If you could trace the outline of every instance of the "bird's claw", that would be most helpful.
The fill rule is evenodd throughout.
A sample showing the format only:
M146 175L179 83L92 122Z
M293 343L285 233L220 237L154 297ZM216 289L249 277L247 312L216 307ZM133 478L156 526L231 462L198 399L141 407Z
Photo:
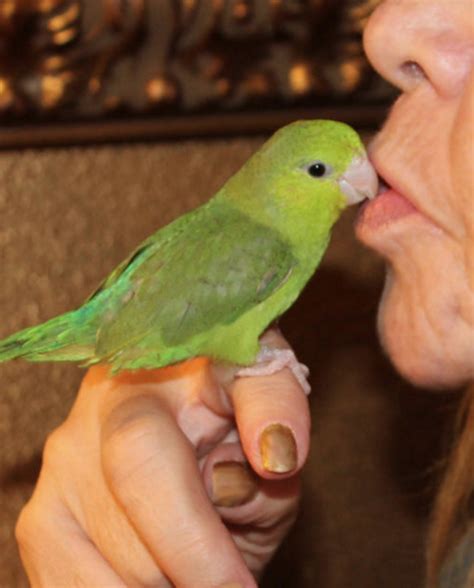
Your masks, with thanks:
M263 345L259 353L255 364L248 367L240 368L236 375L242 377L271 375L285 368L290 369L299 384L307 396L310 392L311 388L307 379L309 375L309 370L307 366L299 362L291 349L283 349L273 348Z

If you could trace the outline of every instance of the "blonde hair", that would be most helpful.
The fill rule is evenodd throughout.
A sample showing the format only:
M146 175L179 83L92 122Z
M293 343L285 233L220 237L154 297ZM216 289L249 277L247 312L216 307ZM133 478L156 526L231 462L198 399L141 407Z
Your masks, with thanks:
M445 470L442 483L436 498L428 537L427 568L428 588L438 587L439 575L443 565L450 552L462 537L473 518L474 478L474 382L466 390L461 402L455 428L455 440Z

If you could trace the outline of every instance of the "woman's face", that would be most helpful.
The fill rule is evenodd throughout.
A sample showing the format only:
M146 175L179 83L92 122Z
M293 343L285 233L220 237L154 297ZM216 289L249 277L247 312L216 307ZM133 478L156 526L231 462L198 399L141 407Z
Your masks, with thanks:
M370 18L365 35L366 51L374 67L402 91L384 126L372 144L371 156L379 174L388 186L388 190L363 207L357 225L357 234L361 241L381 253L389 262L385 288L379 311L379 328L383 344L399 370L415 383L427 386L455 386L474 378L474 173L472 167L474 148L474 7L472 0L385 0Z

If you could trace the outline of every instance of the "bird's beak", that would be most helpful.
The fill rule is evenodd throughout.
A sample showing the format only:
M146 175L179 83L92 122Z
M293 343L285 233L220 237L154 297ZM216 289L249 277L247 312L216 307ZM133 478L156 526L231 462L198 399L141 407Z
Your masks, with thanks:
M361 156L357 156L351 163L347 170L340 179L338 183L342 191L346 197L349 205L355 204L360 202L367 198L372 199L377 195L379 183L377 174L374 168L368 159L366 155Z

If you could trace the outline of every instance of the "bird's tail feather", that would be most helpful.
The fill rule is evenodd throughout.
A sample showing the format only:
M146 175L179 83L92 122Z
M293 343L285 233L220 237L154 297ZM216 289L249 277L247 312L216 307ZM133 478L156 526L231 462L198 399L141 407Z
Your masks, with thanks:
M19 331L0 341L0 363L17 358L23 358L29 361L80 361L90 359L94 352L94 336L87 321L82 322L80 309L56 317L42 324Z

